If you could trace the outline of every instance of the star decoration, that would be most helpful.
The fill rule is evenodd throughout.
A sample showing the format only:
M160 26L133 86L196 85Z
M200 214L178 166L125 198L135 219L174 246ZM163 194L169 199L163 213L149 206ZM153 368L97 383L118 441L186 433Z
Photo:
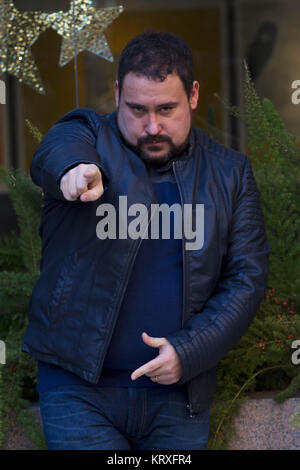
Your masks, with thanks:
M15 8L12 0L0 0L0 72L6 72L15 76L19 81L24 83L40 93L45 94L38 70L31 52L31 47L38 38L40 34L48 28L46 20L47 14L39 12L20 12Z
M112 62L114 60L103 32L107 27L123 10L122 6L102 8L100 9L93 8L93 0L72 0L70 6L69 12L56 12L48 15L48 24L60 34L63 38L60 56L59 65L63 66L73 59L76 55L85 50L89 51Z

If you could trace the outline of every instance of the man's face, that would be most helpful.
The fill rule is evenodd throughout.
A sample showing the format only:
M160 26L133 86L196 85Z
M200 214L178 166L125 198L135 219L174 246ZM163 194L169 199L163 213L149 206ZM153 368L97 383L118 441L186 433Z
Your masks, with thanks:
M138 76L131 71L124 78L121 96L119 99L119 91L117 81L115 87L115 97L116 101L118 126L123 136L128 143L133 146L142 159L157 165L163 164L181 152L186 146L191 126L191 111L197 107L199 88L199 83L195 81L189 98L188 98L181 80L177 74L169 74L164 81L153 80L143 76Z

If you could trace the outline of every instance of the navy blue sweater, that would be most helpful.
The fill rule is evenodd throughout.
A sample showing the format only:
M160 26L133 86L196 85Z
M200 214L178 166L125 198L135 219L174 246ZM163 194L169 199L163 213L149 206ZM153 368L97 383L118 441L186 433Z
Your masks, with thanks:
M142 331L153 337L163 337L181 329L183 272L182 265L182 239L173 239L174 233L173 214L171 210L170 229L170 239L143 239L134 266L120 311L118 319L104 363L103 368L98 384L94 385L87 382L81 378L59 367L39 361L38 366L38 393L60 385L73 384L83 384L95 387L104 386L173 388L177 384L169 385L161 385L151 381L146 375L134 381L129 378L134 370L157 356L159 352L158 348L148 347L141 338ZM169 205L180 202L180 195L175 181L171 172L159 173L151 169L154 176L153 184L157 194L158 204L165 203Z

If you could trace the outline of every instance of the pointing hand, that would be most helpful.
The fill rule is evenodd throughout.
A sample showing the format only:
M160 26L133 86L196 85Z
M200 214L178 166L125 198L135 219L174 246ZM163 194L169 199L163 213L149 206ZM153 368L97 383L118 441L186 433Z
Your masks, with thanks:
M134 380L145 374L147 376L153 381L166 385L175 383L179 381L182 375L182 367L176 350L166 338L151 337L144 332L142 336L143 341L150 347L159 348L159 355L154 359L141 366L132 373L131 379Z
M104 191L101 172L95 164L80 164L69 170L61 179L60 184L60 188L65 198L70 201L76 200L80 195L80 200L83 202L94 201L100 198Z

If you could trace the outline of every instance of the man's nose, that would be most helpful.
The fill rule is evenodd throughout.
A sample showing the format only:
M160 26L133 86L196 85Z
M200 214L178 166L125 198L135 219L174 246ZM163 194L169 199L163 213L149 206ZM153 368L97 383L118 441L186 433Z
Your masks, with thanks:
M159 123L159 119L157 115L154 112L153 114L149 114L147 117L147 120L145 130L149 135L156 135L160 133L161 129L161 124Z

